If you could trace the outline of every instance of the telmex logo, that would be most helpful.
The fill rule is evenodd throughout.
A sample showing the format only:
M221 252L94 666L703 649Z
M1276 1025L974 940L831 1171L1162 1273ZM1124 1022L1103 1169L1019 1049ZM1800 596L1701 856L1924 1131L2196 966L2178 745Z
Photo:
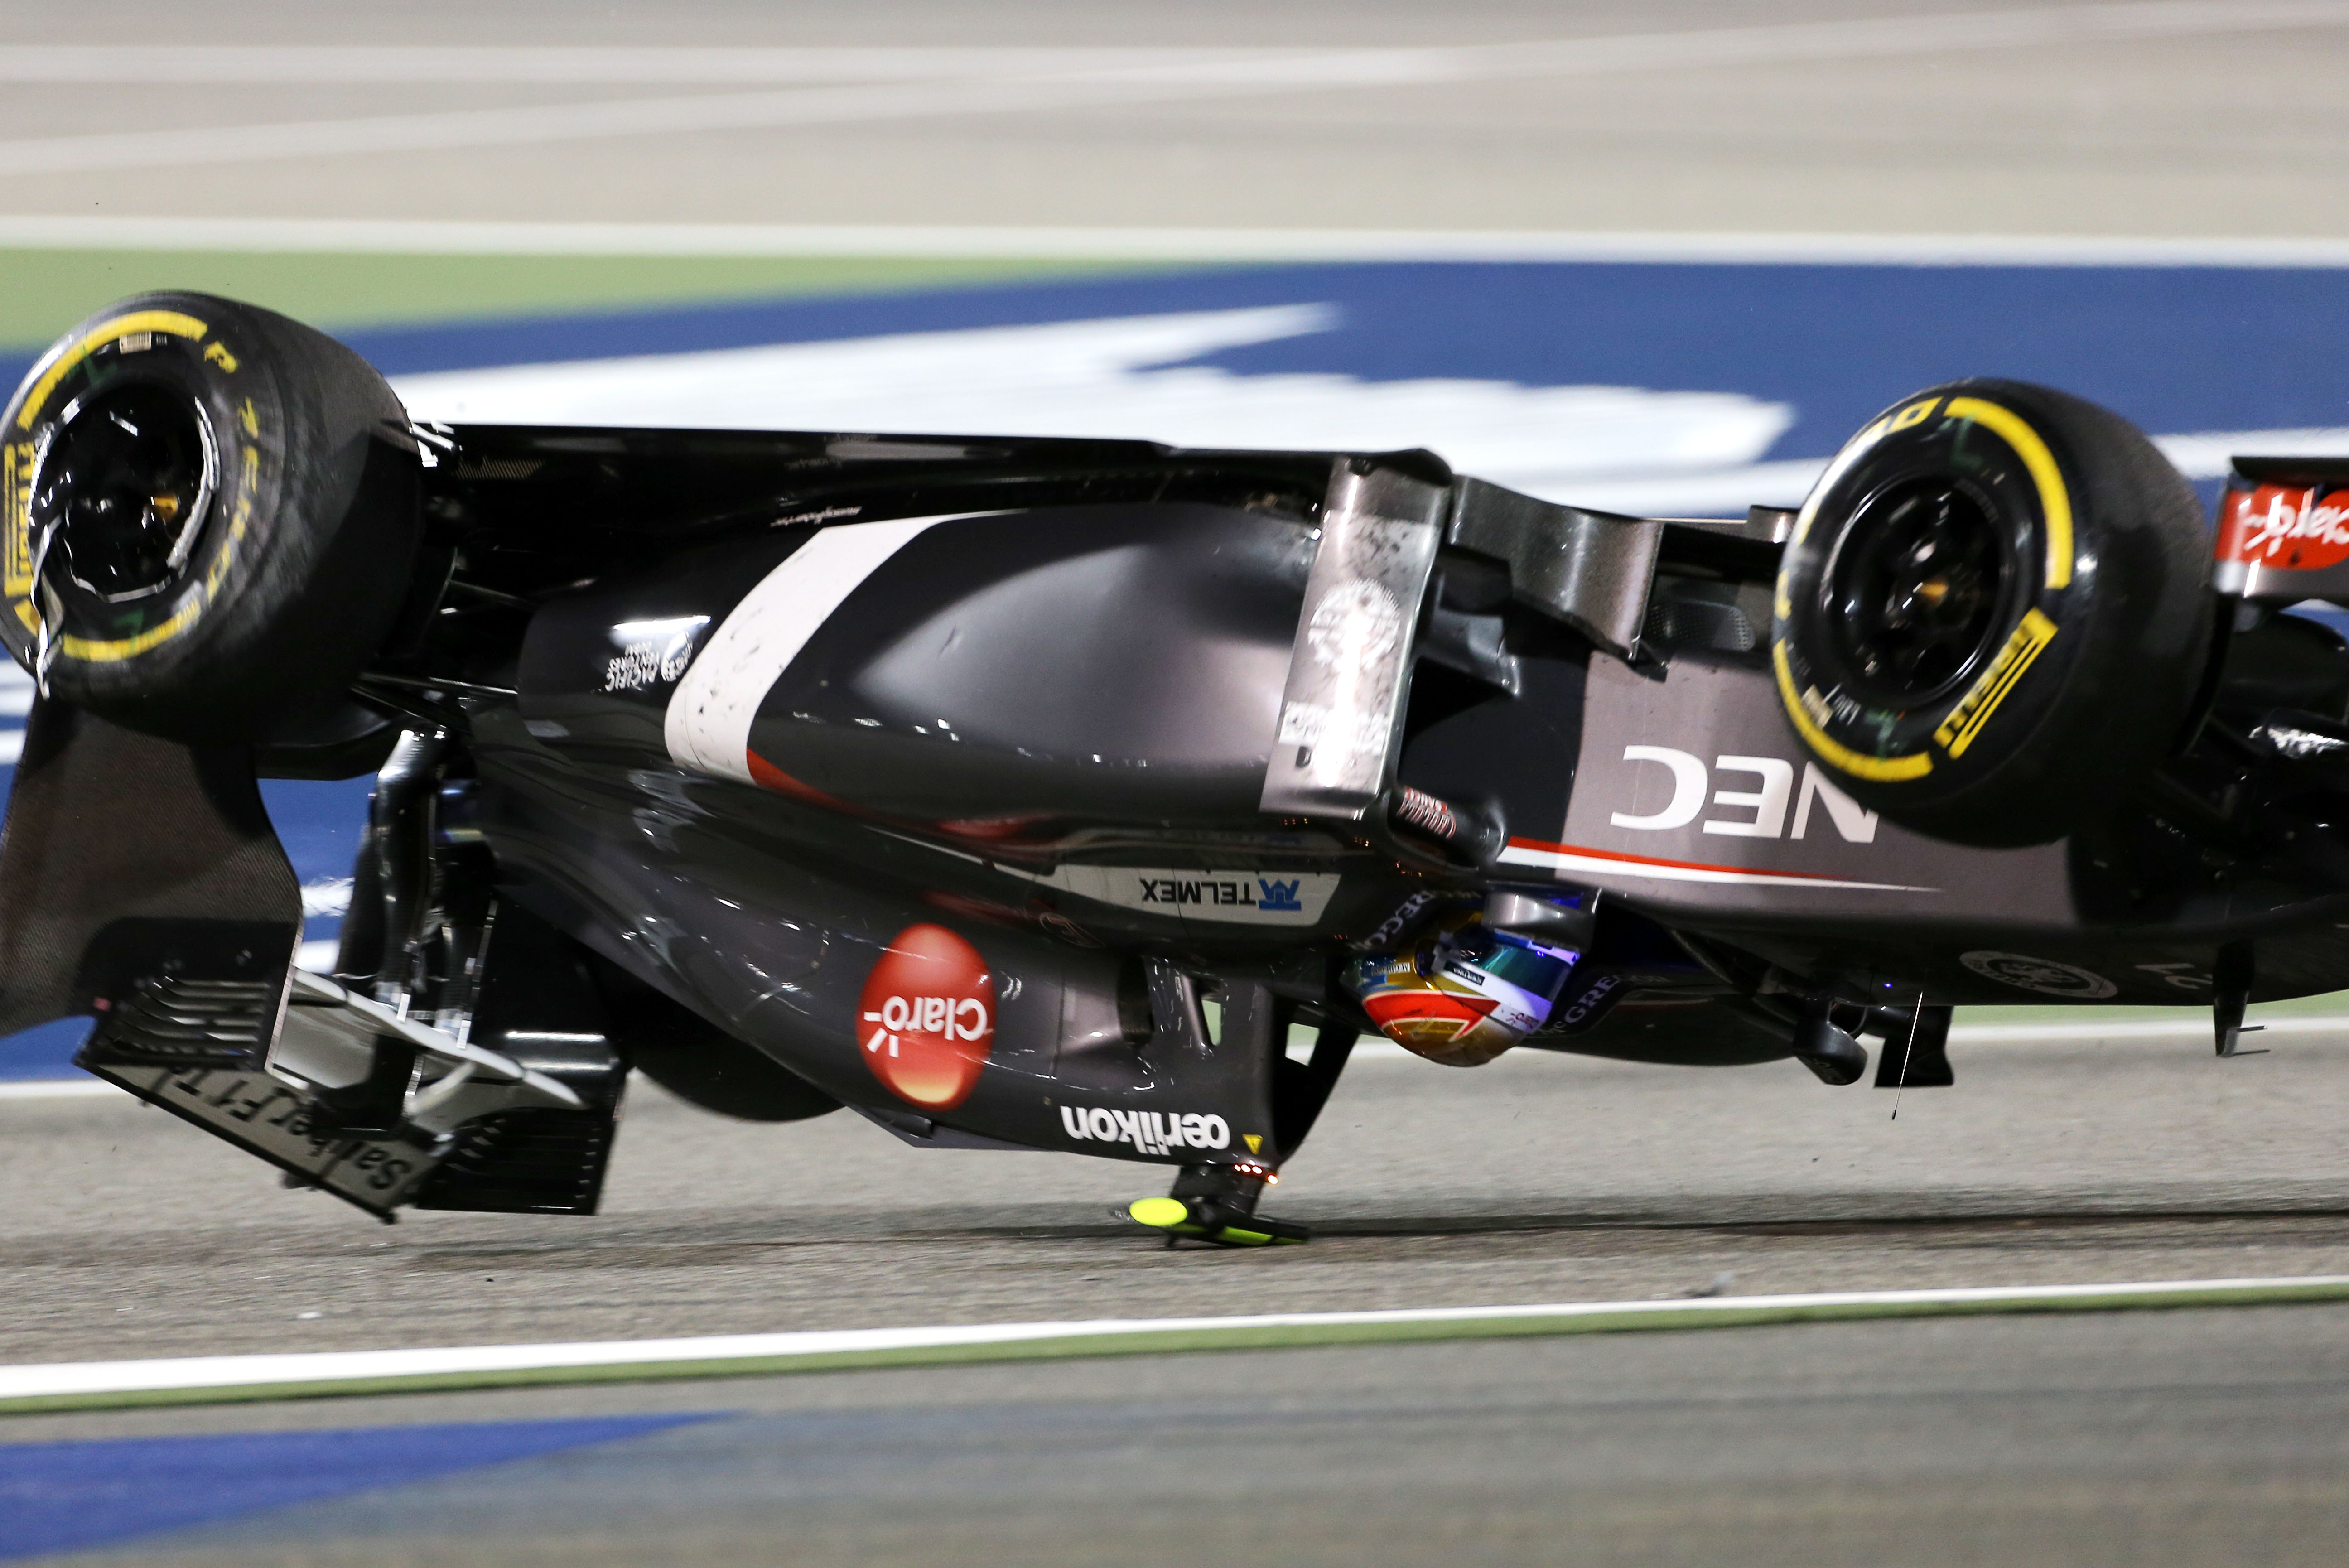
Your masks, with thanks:
M1733 814L1706 818L1701 826L1704 834L1761 838L1805 838L1815 805L1821 806L1843 840L1862 844L1873 842L1879 818L1835 787L1814 763L1806 763L1797 794L1794 764L1775 757L1718 755L1710 767L1695 754L1661 746L1631 745L1624 748L1624 761L1661 765L1670 771L1672 794L1661 809L1645 814L1616 811L1609 819L1613 826L1642 831L1661 831L1684 827L1696 821L1709 805ZM1751 775L1757 788L1712 790L1713 773ZM1789 805L1794 808L1791 832L1786 828Z
M998 864L998 870L1103 903L1185 920L1305 926L1318 922L1340 884L1340 875L1335 872L1230 870L1172 867L1138 867L1070 864L1040 875Z
M1173 877L1157 877L1143 876L1138 879L1138 905L1195 905L1247 907L1265 911L1300 911L1303 907L1298 897L1301 877L1284 880L1264 877L1217 880Z

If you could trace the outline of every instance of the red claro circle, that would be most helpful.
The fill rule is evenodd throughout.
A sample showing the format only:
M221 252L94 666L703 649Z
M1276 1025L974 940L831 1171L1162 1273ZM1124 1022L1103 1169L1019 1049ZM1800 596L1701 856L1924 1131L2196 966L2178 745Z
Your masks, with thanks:
M968 941L945 926L916 923L895 935L870 972L861 992L857 1035L865 1062L881 1084L899 1097L926 1109L947 1110L961 1104L974 1089L991 1050L995 1022L995 988L984 959Z

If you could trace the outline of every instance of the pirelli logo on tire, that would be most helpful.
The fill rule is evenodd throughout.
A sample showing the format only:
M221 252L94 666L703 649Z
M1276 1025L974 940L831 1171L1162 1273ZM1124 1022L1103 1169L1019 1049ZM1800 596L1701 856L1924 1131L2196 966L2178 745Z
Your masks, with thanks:
M0 547L0 594L12 600L28 597L32 586L29 511L36 448L31 441L0 440L0 506L5 506L5 537Z
M1934 740L1952 757L1961 756L2009 692L2058 631L2057 625L2034 607L2028 611L1986 669L1934 732Z

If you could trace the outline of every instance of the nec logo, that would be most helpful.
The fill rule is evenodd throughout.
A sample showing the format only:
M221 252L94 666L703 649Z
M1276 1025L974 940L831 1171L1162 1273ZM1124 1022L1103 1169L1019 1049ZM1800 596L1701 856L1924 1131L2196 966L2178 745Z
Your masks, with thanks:
M1616 812L1609 819L1615 827L1652 832L1683 827L1695 821L1709 805L1745 815L1706 819L1701 828L1706 834L1760 838L1805 838L1815 805L1821 805L1843 840L1872 844L1879 819L1830 784L1815 763L1806 763L1797 795L1793 763L1772 757L1725 755L1715 757L1711 772L1754 775L1759 788L1712 792L1708 767L1697 755L1661 746L1630 745L1622 753L1627 762L1660 764L1670 771L1672 795L1661 809L1647 814ZM1785 828L1790 802L1794 806L1791 834Z

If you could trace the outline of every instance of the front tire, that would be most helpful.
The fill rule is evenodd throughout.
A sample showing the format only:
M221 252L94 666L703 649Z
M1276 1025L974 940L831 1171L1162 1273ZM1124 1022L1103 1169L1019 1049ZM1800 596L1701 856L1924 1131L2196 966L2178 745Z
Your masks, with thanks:
M403 410L379 375L347 348L277 314L203 295L162 293L133 297L96 315L51 348L13 398L0 429L6 512L0 521L0 642L55 695L130 728L197 744L254 742L319 709L347 685L385 640L407 591L419 541L418 458Z
M1803 507L1782 562L1774 607L1772 657L1784 710L1808 753L1857 801L1910 827L1963 844L2013 846L2053 841L2112 805L2171 750L2184 724L2210 646L2209 535L2195 493L2142 433L2111 412L2060 392L2015 381L1969 380L1930 389L1887 410L1839 452Z

